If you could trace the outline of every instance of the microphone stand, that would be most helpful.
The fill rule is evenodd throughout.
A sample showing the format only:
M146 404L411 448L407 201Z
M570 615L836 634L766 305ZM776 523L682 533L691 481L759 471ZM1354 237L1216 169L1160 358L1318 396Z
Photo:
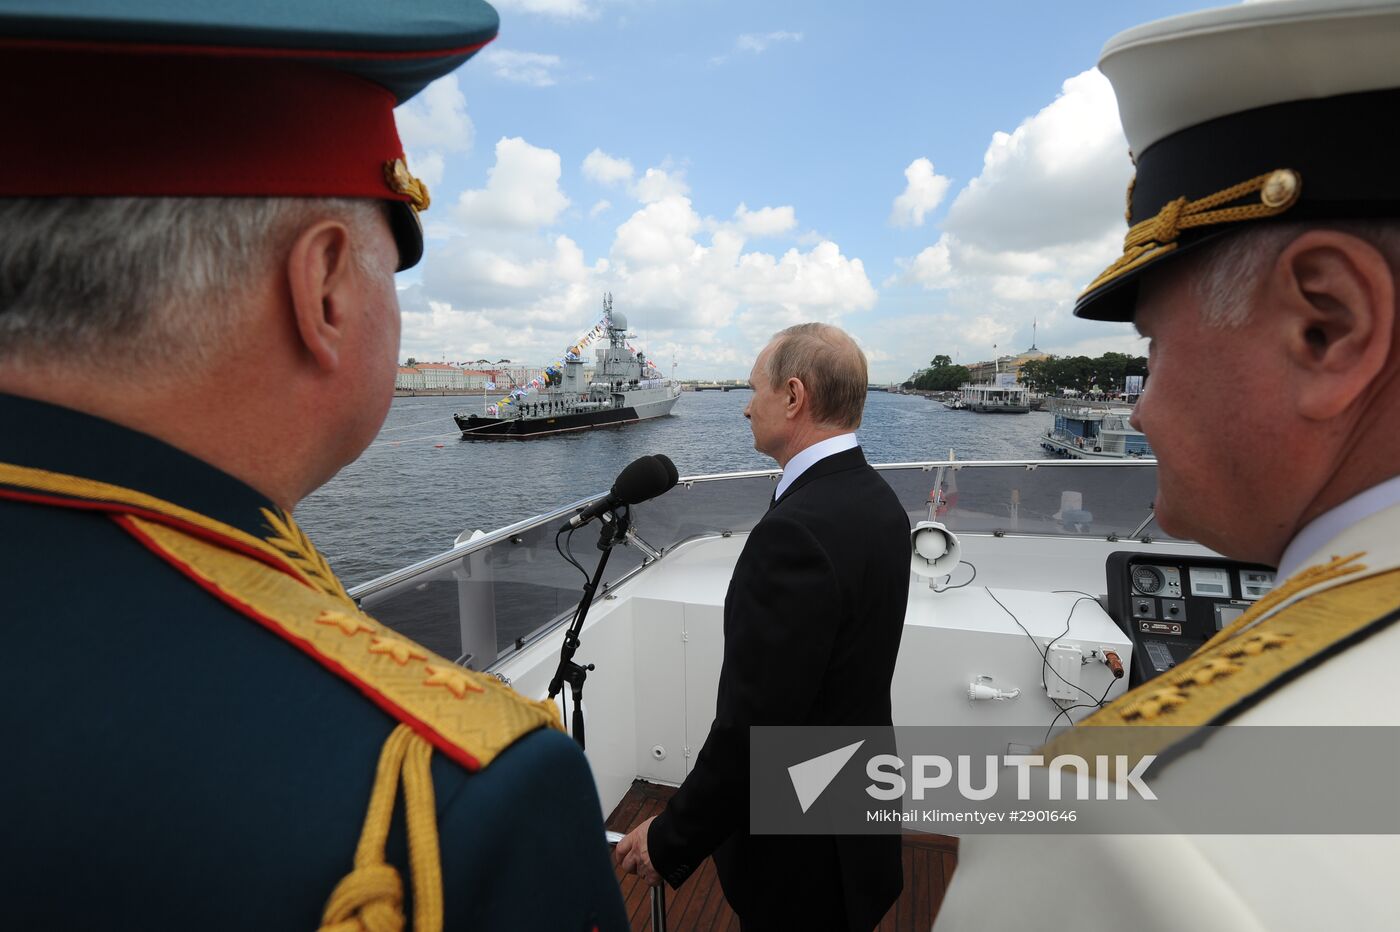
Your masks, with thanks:
M553 701L565 683L569 684L574 705L572 714L571 733L581 749L585 747L585 731L582 703L583 689L589 672L596 668L593 664L581 665L572 660L580 644L579 634L600 584L612 549L625 536L630 520L630 507L625 507L621 515L615 509L600 516L602 524L597 545L601 555L593 577L583 588L584 595L564 639L558 666L549 686L548 697Z

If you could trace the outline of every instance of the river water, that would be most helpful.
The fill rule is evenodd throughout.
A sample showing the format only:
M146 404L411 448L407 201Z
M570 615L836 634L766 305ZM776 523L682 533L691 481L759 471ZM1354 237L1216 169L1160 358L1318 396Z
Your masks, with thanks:
M377 440L361 457L297 507L296 518L349 587L450 548L460 532L477 528L488 531L607 490L622 467L640 455L663 452L673 460L682 476L774 467L774 462L756 452L742 411L750 396L749 391L683 393L671 416L619 428L606 428L527 441L463 442L450 415L455 411L480 411L481 398L466 396L396 398ZM871 392L858 436L870 462L887 463L944 459L952 449L960 460L1042 458L1038 438L1052 425L1053 416L1038 411L1023 415L982 415L950 410L923 397Z

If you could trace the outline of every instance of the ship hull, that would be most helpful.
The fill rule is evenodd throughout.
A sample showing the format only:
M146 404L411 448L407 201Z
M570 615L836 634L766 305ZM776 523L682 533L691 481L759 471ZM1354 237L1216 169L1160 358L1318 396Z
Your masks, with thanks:
M669 414L677 398L673 396L662 400L608 409L558 414L551 417L523 418L495 418L476 415L454 415L455 420L465 440L525 440L571 432L606 427L618 427Z

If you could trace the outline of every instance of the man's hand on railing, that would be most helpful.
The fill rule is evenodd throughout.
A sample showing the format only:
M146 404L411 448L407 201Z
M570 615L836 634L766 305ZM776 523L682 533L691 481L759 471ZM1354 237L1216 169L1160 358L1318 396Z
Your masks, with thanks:
M651 886L661 885L662 880L650 861L648 846L648 832L654 816L643 822L626 835L617 845L614 854L615 862L624 872L637 874L641 880Z

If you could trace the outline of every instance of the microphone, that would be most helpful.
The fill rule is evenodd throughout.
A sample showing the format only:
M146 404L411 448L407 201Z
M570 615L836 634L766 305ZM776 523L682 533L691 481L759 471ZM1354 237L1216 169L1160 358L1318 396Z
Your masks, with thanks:
M615 481L609 493L600 500L589 505L568 520L569 528L578 528L589 521L623 505L637 504L663 494L677 484L678 472L672 461L666 456L658 454L638 458L624 468Z

